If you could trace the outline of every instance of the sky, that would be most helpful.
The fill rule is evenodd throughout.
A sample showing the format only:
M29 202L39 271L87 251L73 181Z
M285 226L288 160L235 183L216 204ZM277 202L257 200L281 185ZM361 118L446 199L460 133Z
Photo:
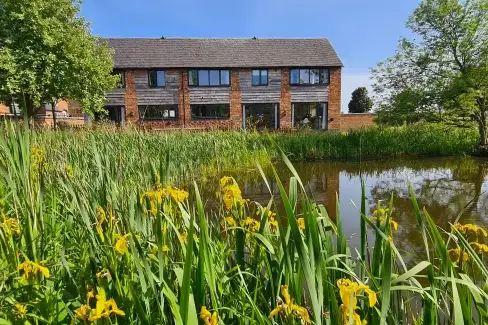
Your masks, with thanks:
M370 69L395 53L399 38L403 36L411 37L409 30L405 26L405 22L418 4L420 0L244 0L84 0L80 12L91 24L92 32L98 36L109 37L224 37L248 38L325 37L330 40L344 64L342 98L342 110L345 112L353 90L364 85L371 90Z

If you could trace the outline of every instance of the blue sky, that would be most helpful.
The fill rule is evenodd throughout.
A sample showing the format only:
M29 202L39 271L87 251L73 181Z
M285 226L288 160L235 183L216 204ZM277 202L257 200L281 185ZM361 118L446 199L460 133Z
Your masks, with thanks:
M400 36L411 36L405 26L405 21L418 4L419 0L269 0L132 0L84 0L80 13L92 23L92 32L103 37L248 37L268 38L291 37L328 37L344 63L342 111L346 111L351 92L358 86L370 86L369 69L393 54Z

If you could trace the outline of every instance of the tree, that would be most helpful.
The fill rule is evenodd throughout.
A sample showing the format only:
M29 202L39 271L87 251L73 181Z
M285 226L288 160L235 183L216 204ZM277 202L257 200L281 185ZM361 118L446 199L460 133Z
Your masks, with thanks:
M480 135L480 146L487 146L486 124L488 105L488 0L423 0L409 18L406 26L419 36L419 40L401 39L398 50L394 56L381 63L372 71L375 81L374 88L380 108L380 114L393 116L406 122L407 116L402 117L398 112L410 111L408 116L414 120L421 120L444 123L461 127L472 127L477 124Z
M51 104L53 109L60 99L70 99L80 102L84 111L89 114L102 110L106 91L115 87L118 77L112 76L113 62L111 50L104 42L90 34L89 25L84 19L78 16L80 5L79 1L65 0L0 0L0 101L8 103L15 102L23 108L29 117L35 114L42 104Z
M373 105L373 101L369 98L368 94L368 90L364 87L360 87L355 90L354 90L352 94L352 98L348 105L349 111L349 113L365 113L370 111Z

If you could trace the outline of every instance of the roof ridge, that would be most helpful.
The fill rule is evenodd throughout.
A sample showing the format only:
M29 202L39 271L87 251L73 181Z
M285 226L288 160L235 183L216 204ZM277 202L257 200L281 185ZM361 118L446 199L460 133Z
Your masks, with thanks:
M253 37L245 38L247 37L227 37L229 38L221 37L166 37L162 38L152 37L101 37L102 39L125 40L253 40ZM326 37L280 37L262 38L256 37L255 40L330 40Z

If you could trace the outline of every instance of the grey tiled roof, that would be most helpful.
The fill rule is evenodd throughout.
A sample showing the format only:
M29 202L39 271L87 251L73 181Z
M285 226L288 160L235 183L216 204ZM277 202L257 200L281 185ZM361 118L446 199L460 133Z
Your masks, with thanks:
M114 49L115 68L220 68L267 67L300 67L311 66L335 67L342 66L342 62L328 40L324 38L306 39L189 39L179 38L159 39L137 38L107 38L108 45Z

